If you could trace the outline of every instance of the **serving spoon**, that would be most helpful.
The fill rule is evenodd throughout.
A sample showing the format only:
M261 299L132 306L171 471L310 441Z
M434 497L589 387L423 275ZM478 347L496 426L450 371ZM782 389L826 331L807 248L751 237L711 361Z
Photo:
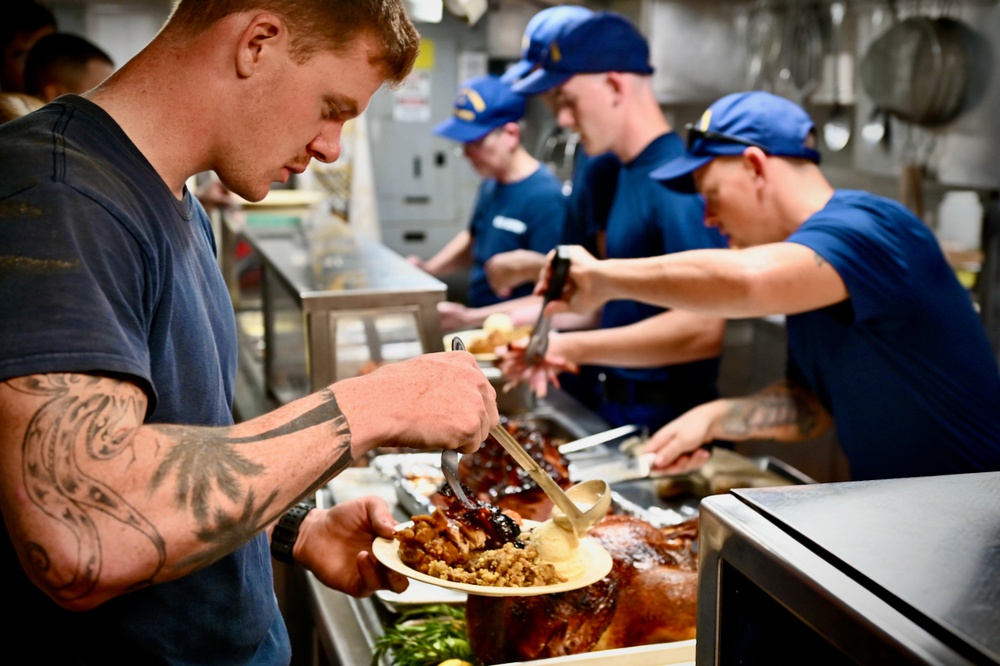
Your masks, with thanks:
M609 484L602 480L591 480L574 486L565 491L549 476L520 444L503 426L499 425L490 430L490 434L501 445L541 488L561 513L553 512L553 522L561 527L570 531L577 537L583 536L587 529L602 519L610 508L611 497ZM465 350L465 346L459 338L455 336L452 340L452 350Z

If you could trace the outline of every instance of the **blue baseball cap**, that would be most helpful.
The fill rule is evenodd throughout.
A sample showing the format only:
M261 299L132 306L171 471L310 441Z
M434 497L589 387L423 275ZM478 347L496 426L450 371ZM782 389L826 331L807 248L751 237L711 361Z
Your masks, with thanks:
M513 65L502 75L501 80L509 84L525 76L541 63L548 45L555 37L559 28L565 23L574 21L594 15L592 10L577 5L557 5L543 10L534 15L527 24L522 39L521 59Z
M513 90L523 94L538 94L559 86L576 74L612 72L622 72L649 75L654 71L649 62L649 49L647 41L634 25L623 16L612 12L597 12L590 16L566 22L558 26L556 33L547 46L539 68L513 84Z
M526 98L512 91L509 85L502 82L499 77L487 75L473 78L466 81L460 86L454 102L454 114L433 129L434 134L456 141L465 143L479 140L495 129L509 122L517 122L524 116L526 105Z
M807 159L819 165L820 159L813 121L801 107L785 98L762 91L729 94L714 103L704 112L698 122L687 126L687 153L653 170L649 176L676 191L691 193L696 191L692 173L718 156L740 155L749 147L756 147L773 156Z

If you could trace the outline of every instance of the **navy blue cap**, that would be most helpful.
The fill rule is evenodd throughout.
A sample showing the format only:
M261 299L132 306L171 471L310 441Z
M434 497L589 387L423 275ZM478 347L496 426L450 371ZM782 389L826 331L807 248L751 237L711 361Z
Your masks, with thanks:
M565 23L589 17L595 13L591 10L577 5L557 5L543 10L534 15L527 24L522 39L521 59L513 65L502 75L501 80L509 84L524 77L540 64L551 41L555 38L560 27Z
M750 145L759 148L769 155L781 157L806 159L818 164L820 160L813 121L801 107L785 98L763 91L728 94L714 103L704 112L698 122L688 126L688 146L686 154L653 170L650 176L672 189L683 192L696 192L694 180L691 174L718 156L741 155Z
M623 16L612 12L597 12L588 17L561 24L549 44L538 69L513 84L514 91L524 94L535 94L544 92L562 84L576 74L614 72L622 72L649 75L654 71L649 62L649 49L647 41L634 25Z
M512 91L510 87L495 76L480 76L468 80L461 85L454 102L454 115L433 128L434 134L456 141L465 143L479 140L495 129L509 122L517 122L524 116L526 105L526 98Z

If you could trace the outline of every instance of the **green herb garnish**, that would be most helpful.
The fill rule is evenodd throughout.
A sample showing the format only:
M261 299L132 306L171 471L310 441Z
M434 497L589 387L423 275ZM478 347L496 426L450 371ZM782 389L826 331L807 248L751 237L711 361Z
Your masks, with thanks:
M381 658L391 653L390 663L396 666L435 666L443 661L453 658L461 659L474 664L478 663L473 654L467 636L464 609L443 604L435 604L402 611L396 623L386 629L384 634L375 639L372 666L378 666Z

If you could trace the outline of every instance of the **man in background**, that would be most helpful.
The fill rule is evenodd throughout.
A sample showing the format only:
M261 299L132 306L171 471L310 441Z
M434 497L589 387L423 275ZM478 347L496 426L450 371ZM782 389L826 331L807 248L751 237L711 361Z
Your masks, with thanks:
M434 128L434 134L462 144L465 156L482 178L468 229L462 231L426 262L412 256L411 261L433 275L441 277L460 269L471 268L466 305L448 302L439 306L445 331L480 326L489 315L509 312L537 299L531 295L533 283L525 284L503 295L497 294L489 285L484 268L485 263L496 254L518 250L526 250L543 255L554 248L562 236L567 206L559 181L549 169L528 153L521 143L521 121L526 107L525 98L513 91L496 76L473 77L460 86L455 100L453 115Z
M702 203L696 195L672 193L649 179L650 171L665 160L683 154L683 142L667 122L653 92L647 41L625 17L603 11L559 26L539 67L512 87L527 94L552 94L559 124L578 132L584 148L591 155L612 152L622 162L605 236L606 256L611 259L654 256L684 250L723 247L723 238L702 224ZM545 363L541 368L525 368L520 351L510 353L504 363L508 378L530 378L537 386L539 373L554 373L579 366L595 376L591 405L612 425L639 424L655 429L696 405L718 397L716 385L725 323L723 318L679 310L666 310L633 301L620 300L607 304L591 321L590 330L564 331L551 335Z
M27 56L33 46L41 37L56 32L57 24L55 17L47 8L32 0L8 0L3 9L3 20L0 24L0 55L2 59L0 66L0 91L20 93L25 92L24 79L24 69Z
M898 202L863 191L835 190L820 170L815 125L803 109L783 97L759 91L729 95L715 102L689 130L687 153L658 167L652 175L676 191L699 191L706 200L705 223L722 231L739 250L685 252L643 259L599 262L577 247L564 297L575 311L589 311L606 301L623 298L732 318L786 315L788 342L787 378L751 396L716 400L696 407L656 432L645 450L656 453L655 468L678 473L703 464L708 454L700 447L716 437L734 441L757 439L797 442L812 439L834 425L855 480L1000 471L1000 374L981 320L927 225Z
M109 77L114 72L114 63L108 54L87 39L70 33L54 33L41 38L34 44L25 61L24 81L26 93L48 102L66 93L80 94L92 89Z
M603 238L607 217L614 195L620 163L615 155L610 152L591 157L578 142L573 157L572 188L569 194L568 211L562 243L582 245L597 256L603 256L604 250ZM523 34L521 59L509 68L500 79L512 85L535 70L543 61L546 50L562 25L593 15L592 10L574 5L558 5L541 10L530 19ZM503 295L524 284L534 282L545 263L545 255L529 250L515 250L495 255L486 262L485 269L489 283L496 293ZM534 322L538 313L528 308L517 317L525 323ZM553 95L544 93L540 97L553 114L557 114Z

